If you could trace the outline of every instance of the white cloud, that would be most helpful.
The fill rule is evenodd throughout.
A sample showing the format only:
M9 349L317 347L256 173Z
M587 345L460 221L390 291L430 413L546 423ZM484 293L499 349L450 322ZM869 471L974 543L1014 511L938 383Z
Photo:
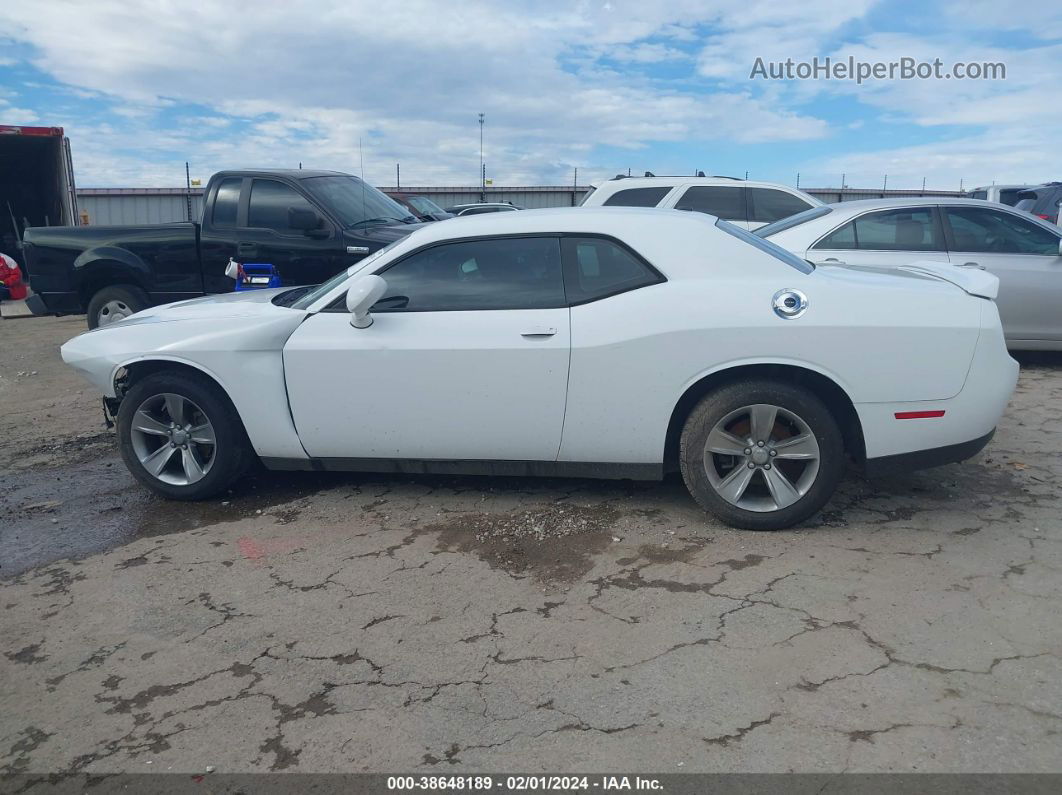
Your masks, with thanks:
M68 85L109 96L129 122L166 98L214 107L221 115L253 118L252 132L232 141L185 135L187 157L229 167L265 155L349 169L362 138L367 164L403 162L403 172L444 181L472 181L478 168L478 111L487 112L486 159L496 182L539 181L586 161L592 143L635 150L655 141L784 141L821 137L826 123L807 114L776 108L742 89L705 94L599 68L586 54L648 64L685 57L679 48L642 39L689 40L690 27L718 16L692 0L663 5L615 1L611 5L498 3L476 0L444 6L419 0L393 4L336 2L305 5L266 2L238 15L226 1L208 0L184 6L55 0L44 9L13 3L0 8L0 23L11 37L34 47L36 65ZM79 161L91 179L107 177ZM563 65L584 58L574 70Z

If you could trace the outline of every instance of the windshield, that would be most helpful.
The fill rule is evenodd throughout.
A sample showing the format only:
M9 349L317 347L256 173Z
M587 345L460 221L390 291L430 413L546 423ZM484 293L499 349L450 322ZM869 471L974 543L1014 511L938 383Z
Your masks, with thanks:
M776 233L793 227L814 219L819 218L833 211L829 206L820 205L778 220L757 229L754 233L757 237L765 238Z
M315 177L304 179L302 183L307 190L324 205L331 209L345 228L358 225L397 223L415 219L408 210L372 186L353 176L337 176Z
M297 300L290 304L290 308L305 310L320 298L326 295L355 272L360 270L368 264L378 259L397 244L407 238L403 237L392 242L362 259L353 265L337 274L325 282L311 289Z
M426 197L414 196L407 199L408 203L419 212L426 215L435 214L439 214L444 211L432 201Z
M716 220L716 226L722 230L787 264L802 273L809 274L813 272L814 266L810 263L775 244L761 238L722 219Z

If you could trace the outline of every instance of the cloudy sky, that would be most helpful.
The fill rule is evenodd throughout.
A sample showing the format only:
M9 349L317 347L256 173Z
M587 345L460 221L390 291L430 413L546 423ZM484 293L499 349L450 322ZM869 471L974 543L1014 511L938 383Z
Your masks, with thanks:
M394 184L395 163L401 163L403 185L465 185L477 183L479 156L477 112L486 113L485 161L495 185L570 183L576 167L582 184L627 171L730 174L811 186L869 186L918 187L950 188L995 182L1033 182L1062 178L1062 3L995 0L908 2L901 0L805 0L799 3L753 0L541 2L466 0L385 3L354 0L237 3L226 0L44 0L0 3L0 123L63 126L71 138L79 186L173 186L182 184L186 159L203 179L218 168L299 165L359 172L378 185ZM770 81L749 78L756 59L807 61L816 56L871 61L940 58L946 71L955 62L1004 62L1007 80Z

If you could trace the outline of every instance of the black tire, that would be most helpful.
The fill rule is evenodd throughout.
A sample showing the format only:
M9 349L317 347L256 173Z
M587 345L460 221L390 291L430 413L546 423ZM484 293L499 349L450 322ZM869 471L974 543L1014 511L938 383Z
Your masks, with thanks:
M120 451L126 466L138 481L157 494L176 500L200 500L209 498L227 489L247 470L256 458L237 411L224 391L207 377L193 372L169 370L151 374L136 382L124 396L117 417L117 427ZM216 442L210 454L210 467L199 481L183 485L164 482L146 470L137 454L132 437L133 418L142 405L162 394L175 394L191 401L210 423Z
M105 287L95 292L90 300L86 311L88 327L93 330L103 324L110 305L116 303L129 310L131 314L141 311L149 306L149 300L147 295L143 290L133 285L123 284Z
M842 433L836 421L824 403L811 392L801 387L780 382L759 380L725 385L706 395L688 415L682 431L680 445L680 469L687 488L700 506L730 526L754 530L777 530L790 527L810 517L823 507L832 496L846 468ZM757 404L767 404L779 407L790 416L794 415L807 426L819 446L818 471L808 471L810 480L802 497L784 507L765 510L749 510L724 499L712 484L705 461L706 443L710 432L728 417L744 408ZM768 472L753 470L749 484L754 500L782 502L774 499L767 483ZM712 458L723 466L731 465L730 473L748 465L749 459L727 456ZM765 469L771 469L770 462L774 462L775 476L784 467L796 466L800 476L808 464L801 462L782 462L769 458ZM757 491L768 496L760 498L755 497Z

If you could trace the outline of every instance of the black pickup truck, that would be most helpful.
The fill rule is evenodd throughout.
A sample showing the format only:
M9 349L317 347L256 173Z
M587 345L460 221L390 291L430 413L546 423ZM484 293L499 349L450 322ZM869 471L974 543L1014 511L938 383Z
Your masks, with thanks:
M235 282L224 273L231 257L240 264L270 264L284 286L317 284L418 227L417 220L407 209L356 177L338 172L301 170L223 171L211 177L204 195L202 222L139 226L85 227L38 227L25 230L23 253L34 295L26 302L35 314L87 314L90 328L116 321L147 307L212 293L232 292Z

